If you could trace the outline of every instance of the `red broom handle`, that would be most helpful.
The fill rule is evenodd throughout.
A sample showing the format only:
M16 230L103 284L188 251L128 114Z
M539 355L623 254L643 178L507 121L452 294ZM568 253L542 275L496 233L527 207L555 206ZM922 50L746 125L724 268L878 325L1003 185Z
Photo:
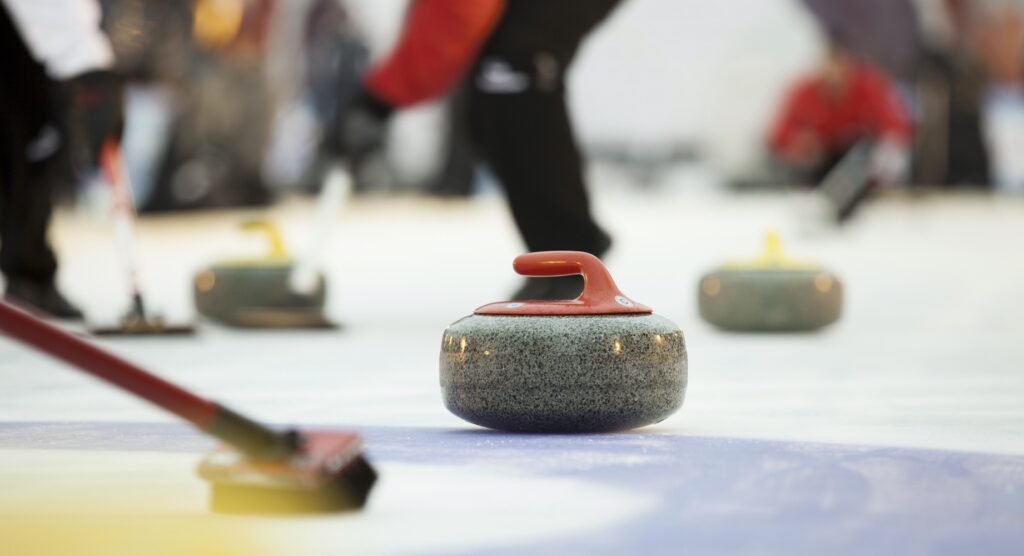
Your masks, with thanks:
M136 395L190 422L204 430L209 428L217 415L218 407L215 403L195 395L87 342L52 325L6 302L0 302L0 331L42 352L62 360L79 369Z

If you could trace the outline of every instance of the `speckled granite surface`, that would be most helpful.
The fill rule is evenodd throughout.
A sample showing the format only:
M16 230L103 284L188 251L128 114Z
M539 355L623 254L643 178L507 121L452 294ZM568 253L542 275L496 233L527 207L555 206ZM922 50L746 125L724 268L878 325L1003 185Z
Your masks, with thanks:
M467 421L494 429L529 432L590 432L627 430L659 422L677 410L683 402L687 380L687 357L683 333L674 323L658 315L618 316L476 316L465 317L450 326L443 335L440 362L440 381L446 408Z
M754 271L727 271L712 272L701 280L699 288L699 308L701 316L708 322L723 329L741 331L799 331L812 330L832 324L840 318L842 307L842 284L836 276L823 271L766 270Z
M283 326L315 326L325 319L321 315L325 300L325 284L322 276L312 295L301 295L292 292L289 286L289 278L294 266L288 265L243 266L218 266L199 272L192 283L196 308L201 315L221 323L236 326L273 326L277 321Z

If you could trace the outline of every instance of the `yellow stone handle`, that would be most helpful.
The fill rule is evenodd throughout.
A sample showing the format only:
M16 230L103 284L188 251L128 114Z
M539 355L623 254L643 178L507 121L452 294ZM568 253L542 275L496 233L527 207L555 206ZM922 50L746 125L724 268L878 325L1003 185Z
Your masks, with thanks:
M813 264L796 261L788 258L784 253L782 242L778 233L774 231L770 231L766 234L761 254L752 260L728 263L722 266L722 270L811 270L818 267Z
M783 253L782 243L778 232L771 231L766 234L762 254L760 258L761 261L767 263L783 264L787 260Z
M287 258L287 254L279 229L274 223L264 220L254 220L245 222L240 226L242 230L255 233L263 233L268 241L270 248L266 258L275 259L282 259Z

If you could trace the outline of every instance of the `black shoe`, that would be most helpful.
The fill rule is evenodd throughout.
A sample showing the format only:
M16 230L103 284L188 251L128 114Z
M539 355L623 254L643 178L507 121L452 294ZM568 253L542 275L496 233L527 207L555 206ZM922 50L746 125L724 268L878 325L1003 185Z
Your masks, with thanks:
M55 287L52 283L40 283L29 280L16 278L8 280L5 296L5 300L21 306L26 309L38 311L48 316L68 320L83 320L83 313L66 299Z
M512 301L525 301L534 300L541 301L572 300L577 298L582 292L584 284L582 275L573 275L569 276L536 278L527 278L525 284L513 294Z

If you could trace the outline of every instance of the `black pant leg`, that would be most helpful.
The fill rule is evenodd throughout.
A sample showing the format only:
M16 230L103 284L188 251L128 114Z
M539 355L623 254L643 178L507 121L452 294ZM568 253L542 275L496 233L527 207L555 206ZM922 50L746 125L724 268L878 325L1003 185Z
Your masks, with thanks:
M607 248L610 240L593 219L583 175L582 159L575 141L563 92L529 92L512 95L479 95L473 102L470 115L473 121L474 137L478 150L505 188L511 211L529 251L561 250L580 250L600 254Z
M449 100L444 147L442 169L427 188L428 193L441 196L466 197L471 194L475 173L475 156L467 129L466 115L467 90L462 86Z
M41 163L31 164L17 158L18 154L22 155L28 143L8 138L1 140L4 160L0 164L0 236L0 270L8 280L24 279L41 284L51 284L58 268L56 258L46 236L52 215L53 198L52 182Z
M470 131L477 152L490 166L506 190L512 214L529 250L580 250L600 255L610 246L610 239L595 221L591 212L584 176L583 160L575 138L567 104L564 77L583 39L617 5L619 0L516 0L510 3L494 34L482 50L479 62L470 78L468 103Z
M54 117L50 84L42 67L32 59L4 7L0 4L0 65L8 78L0 89L0 270L8 280L20 278L46 284L53 280L57 264L54 254L47 241L47 231L52 211L53 197L52 179L47 171L50 160L31 162L28 156L29 145Z

